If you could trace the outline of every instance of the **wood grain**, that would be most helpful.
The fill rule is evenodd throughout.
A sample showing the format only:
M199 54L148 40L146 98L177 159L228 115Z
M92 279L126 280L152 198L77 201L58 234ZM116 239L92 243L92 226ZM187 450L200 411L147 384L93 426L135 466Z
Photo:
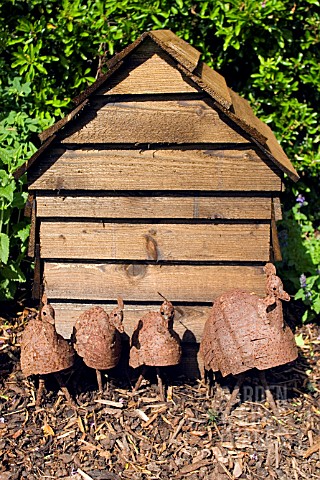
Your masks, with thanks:
M154 30L149 32L148 35L153 39L163 48L172 55L175 60L176 60L188 69L188 70L193 71L198 64L201 55L199 51L197 50L191 45L181 38L176 35L170 30L159 29L161 30Z
M152 100L123 102L119 101L107 103L94 102L88 114L82 113L81 124L77 123L75 127L66 127L66 135L62 142L83 144L94 143L139 143L143 144L152 143L210 143L214 142L233 143L250 143L247 139L225 123L220 114L208 104L209 100L187 100L183 98L174 100Z
M41 257L55 259L65 258L70 259L123 260L194 261L268 261L270 244L270 224L142 224L87 222L70 222L42 221L40 231Z
M230 89L230 92L234 109L235 115L230 114L238 125L243 127L249 134L261 144L262 151L265 151L266 154L272 156L274 163L291 178L295 183L300 177L280 145L270 127L255 116L249 102Z
M255 220L271 218L271 199L262 197L233 197L179 196L154 196L150 197L142 196L89 196L78 196L37 196L37 217L92 218L126 218L195 219L251 219Z
M232 105L232 102L230 94L230 90L227 85L224 77L204 63L199 61L197 68L194 72L193 71L194 75L190 75L190 78L196 80L196 84L205 90L212 97L217 101L224 107L229 110Z
M213 149L199 150L178 149L122 150L82 150L60 149L52 152L52 156L44 157L39 167L31 172L28 178L30 185L30 190L44 189L65 190L81 189L86 190L161 190L165 191L180 190L205 191L281 191L281 178L273 171L271 162L265 163L254 150L249 149L241 150L217 150Z
M276 207L277 202L272 201L271 210L271 241L272 245L273 261L282 261L282 256L280 244L278 236L276 221ZM278 216L280 212L277 212ZM278 208L279 210L279 206L277 204Z
M28 250L27 255L33 258L35 255L35 250L37 231L37 218L36 205L36 201L35 197L33 197L31 207L31 216L30 214L31 220L30 231L28 245Z
M34 274L33 279L32 294L32 298L38 300L39 300L41 296L42 286L42 264L40 256L40 246L38 243L35 245L34 260Z
M279 197L276 197L272 198L272 203L274 210L274 218L276 222L280 221L283 219L282 212L282 207L281 202Z
M111 264L101 263L93 264L71 263L58 263L44 262L44 284L49 297L57 299L101 300L116 298L118 294L122 296L125 302L136 301L159 301L158 292L173 301L190 302L211 302L217 296L230 289L239 288L255 292L260 295L264 295L265 283L265 277L262 267L254 266L219 266L163 265Z
M101 89L96 92L97 95L106 94L135 94L170 93L179 93L196 92L200 89L176 68L175 62L157 45L149 39L134 51L126 60L124 64L108 81Z
M176 306L175 314L174 329L184 341L189 343L200 342L205 321L208 317L211 307L207 306L180 306ZM69 303L50 302L55 310L55 324L58 332L66 338L70 338L74 324L81 313L95 305L92 303L87 303L83 304L67 302ZM131 336L140 318L150 311L158 311L161 303L159 296L159 305L135 305L125 303L124 316L123 322L126 334ZM99 305L109 313L114 308L116 303L107 303Z

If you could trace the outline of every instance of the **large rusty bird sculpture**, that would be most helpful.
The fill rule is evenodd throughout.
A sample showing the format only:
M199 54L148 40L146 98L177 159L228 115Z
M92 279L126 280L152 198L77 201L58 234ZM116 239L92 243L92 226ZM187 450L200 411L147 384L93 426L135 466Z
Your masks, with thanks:
M262 299L255 294L239 290L234 290L223 294L215 301L209 317L206 322L200 347L200 353L203 358L205 370L220 371L223 377L231 374L237 376L237 382L224 413L229 414L245 377L244 372L254 368L259 369L261 382L265 390L267 399L274 413L277 414L277 408L266 380L264 371L270 368L285 364L297 358L297 349L292 331L283 320L282 301L290 301L290 296L284 291L282 281L276 274L276 270L273 264L267 263L264 268L266 275L266 296Z

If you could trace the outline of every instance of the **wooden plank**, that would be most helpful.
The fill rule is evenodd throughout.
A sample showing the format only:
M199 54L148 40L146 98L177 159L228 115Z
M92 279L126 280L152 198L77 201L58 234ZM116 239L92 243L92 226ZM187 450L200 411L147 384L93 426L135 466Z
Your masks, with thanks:
M109 80L101 89L96 92L97 95L106 94L142 94L165 93L179 93L196 92L200 89L176 68L175 62L167 55L163 51L160 47L150 40L148 40L140 45L129 57L124 64Z
M72 222L42 221L40 230L41 258L62 259L135 260L181 261L268 261L270 244L270 224L140 224L92 222Z
M200 61L196 69L193 73L189 75L190 79L194 80L197 85L209 94L212 98L218 102L225 108L229 110L232 105L232 102L230 94L230 90L227 85L224 77L204 63Z
M28 256L32 257L32 259L35 255L36 233L37 226L36 205L36 200L33 195L32 197L31 216L30 214L31 219L30 232L28 244L28 253L27 251Z
M291 178L295 182L299 180L299 176L292 164L280 145L270 127L255 116L249 102L230 89L230 92L234 109L235 115L229 114L239 126L243 127L254 139L261 143L262 151L264 150L267 154L271 155L275 164ZM263 148L264 144L267 148Z
M35 198L34 194L29 193L28 196L24 209L24 216L28 218L31 218L32 214L32 212L34 205L34 198Z
M255 220L271 218L271 199L266 197L236 197L176 196L154 196L150 197L132 196L76 196L37 196L37 217L90 218L147 218L198 219L251 219Z
M208 149L204 150L174 149L161 149L139 150L132 149L116 150L89 150L83 149L79 150L63 149L53 151L51 155L43 158L40 166L29 174L30 189L67 190L81 189L86 190L157 190L170 191L174 190L211 191L281 191L281 178L272 170L270 162L265 163L253 149L225 150Z
M192 71L195 69L198 64L201 55L199 51L197 50L191 45L176 35L170 30L162 30L157 30L151 31L147 34L153 39L163 48L169 53L181 64L189 70Z
M249 102L244 98L239 95L235 92L229 88L235 115L237 119L238 124L245 127L248 132L252 135L263 145L265 144L268 137L270 128L257 117L255 115L251 107Z
M95 143L139 143L143 144L152 143L211 143L215 142L232 143L244 143L249 141L226 123L222 117L208 102L203 99L196 100L192 99L187 101L184 97L170 100L159 100L123 101L104 103L107 101L100 96L101 101L93 101L91 110L83 113L82 117L75 125L66 128L65 138L61 142L68 143L90 144Z
M136 301L159 301L158 292L173 301L190 302L210 302L219 295L231 289L239 288L255 292L260 295L264 295L265 285L265 277L262 267L256 266L219 266L171 265L115 264L97 263L93 264L75 263L58 263L44 262L44 269L45 287L50 298L61 299L98 300L112 299L121 295L125 302Z
M277 222L282 220L283 219L282 212L282 208L281 204L280 199L279 197L274 197L272 200L274 211L275 221Z
M174 328L180 337L184 341L189 343L200 342L205 321L208 317L211 307L207 306L180 306L176 306L175 315ZM67 302L69 303L50 302L55 310L55 324L58 332L66 338L70 338L74 324L81 313L95 305L92 303L87 303L83 304ZM143 305L129 304L125 303L124 316L124 325L126 334L131 337L134 330L140 318L150 311L155 311L159 310L161 300L159 296L159 305ZM107 303L99 305L109 313L115 307L115 303Z
M35 256L34 267L34 274L32 292L32 298L38 301L41 297L42 283L42 277L41 272L42 268L42 264L40 256L40 245L36 243L35 247L34 258Z
M273 261L282 261L282 256L280 244L278 236L277 228L276 223L276 211L274 201L272 201L271 212L271 235L272 245L273 257Z

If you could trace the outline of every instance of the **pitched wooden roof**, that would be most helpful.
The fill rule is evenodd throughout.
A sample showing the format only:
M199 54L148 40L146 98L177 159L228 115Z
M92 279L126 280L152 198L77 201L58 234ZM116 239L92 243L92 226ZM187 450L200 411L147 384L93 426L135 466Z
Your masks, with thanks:
M15 177L19 178L31 166L50 143L53 136L81 112L88 102L88 98L104 85L113 74L124 64L124 60L146 39L150 39L175 61L177 68L212 98L216 107L246 132L261 150L267 156L284 172L294 181L298 180L299 176L269 127L256 117L248 102L230 89L222 76L200 60L200 52L169 30L155 30L157 31L146 32L134 42L112 58L107 64L109 71L103 75L92 85L78 96L74 101L77 106L72 112L39 135L40 140L45 143L30 159L15 172Z

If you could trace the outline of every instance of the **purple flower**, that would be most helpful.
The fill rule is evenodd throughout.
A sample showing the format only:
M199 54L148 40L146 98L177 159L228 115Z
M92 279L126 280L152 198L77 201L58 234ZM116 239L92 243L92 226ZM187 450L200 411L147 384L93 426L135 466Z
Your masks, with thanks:
M308 292L307 290L306 295L307 298L311 298L312 296L311 292L309 290Z
M264 2L261 2L261 7L264 8L265 8L266 4L266 1L262 1Z
M296 203L297 203L301 206L303 206L305 203L305 197L301 194L299 194L296 198Z
M305 288L307 285L306 281L307 279L305 275L306 274L301 274L300 279L299 277L300 282L300 286L303 288Z
M249 456L251 457L250 458L255 461L259 460L257 459L259 458L257 453L255 452Z

